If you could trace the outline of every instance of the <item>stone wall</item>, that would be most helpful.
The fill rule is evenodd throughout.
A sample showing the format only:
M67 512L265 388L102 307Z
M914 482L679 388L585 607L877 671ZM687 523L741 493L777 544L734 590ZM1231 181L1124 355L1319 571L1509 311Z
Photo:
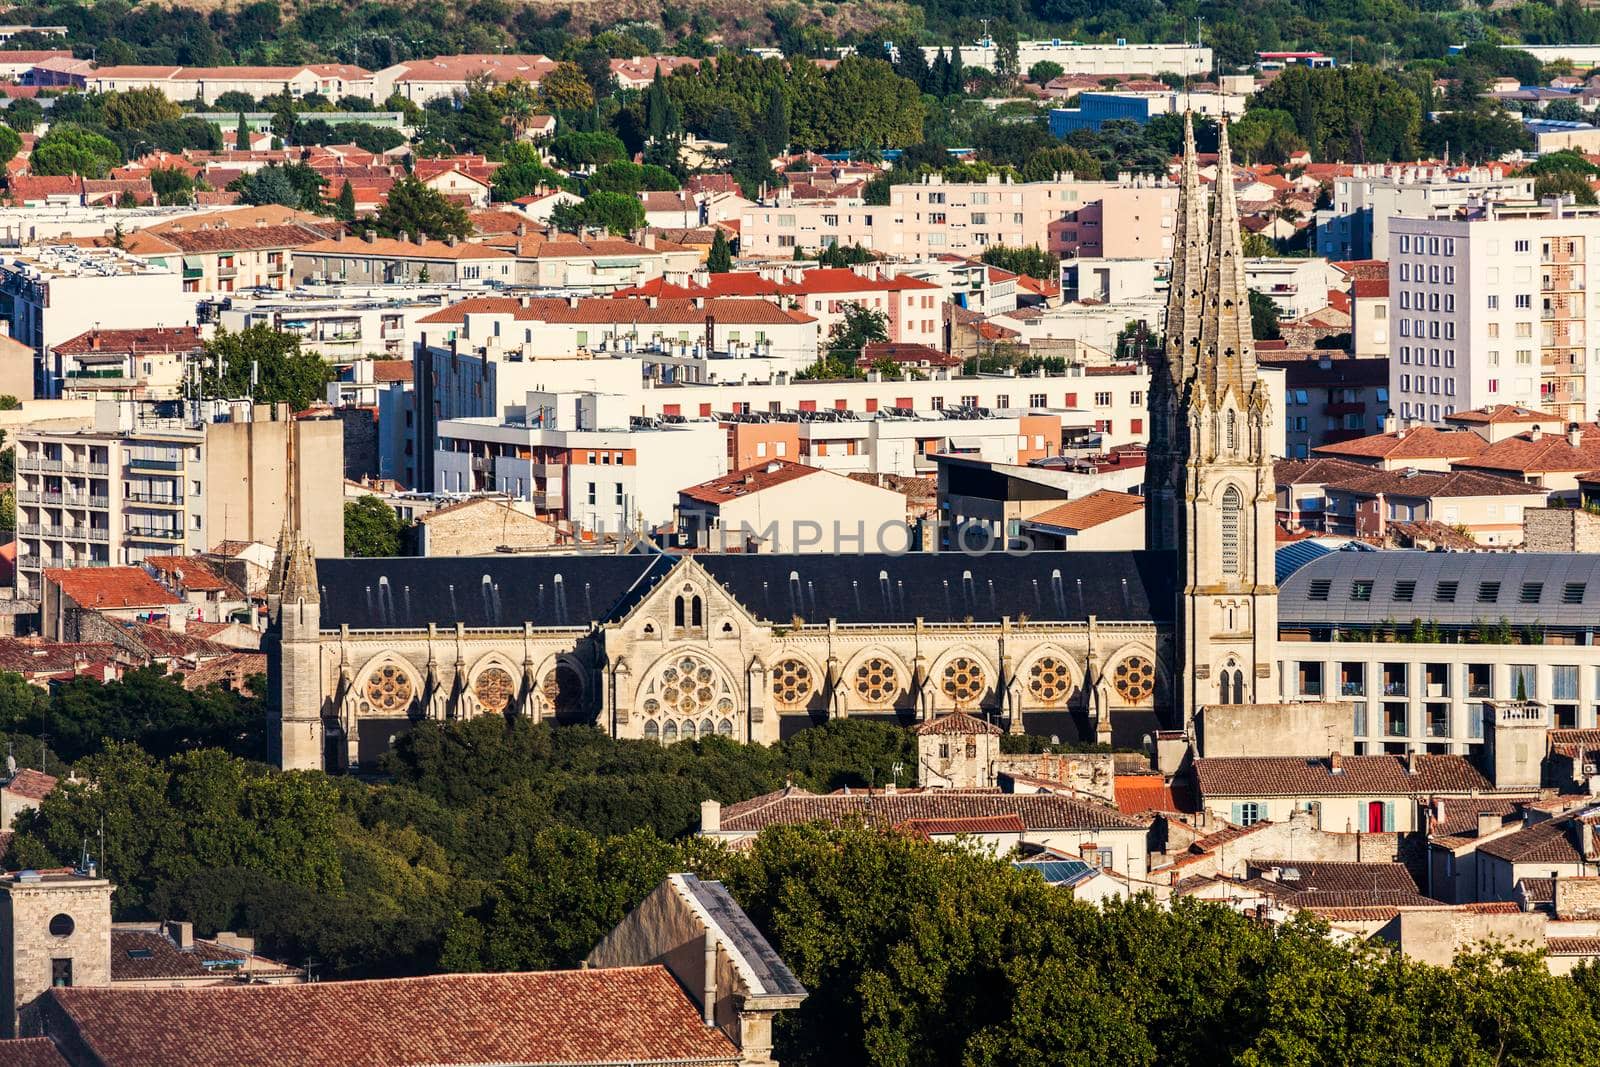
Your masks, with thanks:
M1347 701L1258 704L1210 705L1203 708L1199 716L1199 752L1206 758L1240 756L1326 756L1336 751L1348 755L1354 753L1353 708Z
M1589 920L1600 919L1600 878L1590 877L1565 877L1556 879L1555 886L1554 909L1557 918L1563 920Z
M561 541L560 533L554 525L498 500L477 500L436 511L425 517L425 554L429 556L461 556L491 553L500 548L518 550L541 549L557 545Z
M1524 551L1582 553L1600 552L1600 515L1576 508L1525 508L1524 513Z
M343 426L344 478L356 481L369 477L379 477L379 442L377 421L374 410L364 408L337 408L334 413Z
M995 777L1001 774L1037 778L1071 787L1079 794L1115 803L1115 757L1108 753L1045 753L1031 754L1001 755L994 762Z
M1459 910L1430 910L1402 911L1397 919L1382 930L1378 936L1397 943L1404 954L1414 960L1440 966L1448 966L1458 952L1486 941L1500 941L1514 946L1541 948L1545 946L1547 918L1542 913L1484 913Z
M105 986L110 985L111 885L104 879L49 874L44 881L32 883L9 882L0 893L0 994L6 1006L0 1025L0 1037L18 1036L17 1014L51 987L54 960L71 960L71 983L76 986ZM52 934L52 918L64 914L72 920L69 934Z

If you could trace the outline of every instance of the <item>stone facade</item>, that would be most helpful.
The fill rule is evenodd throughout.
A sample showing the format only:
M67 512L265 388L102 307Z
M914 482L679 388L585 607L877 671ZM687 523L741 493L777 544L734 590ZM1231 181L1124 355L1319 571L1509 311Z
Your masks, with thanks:
M1530 508L1523 510L1524 539L1522 548L1530 552L1600 553L1600 514L1577 508Z
M5 1005L5 1016L0 1022L0 1037L11 1038L27 1031L27 1007L55 984L104 986L110 984L111 883L105 879L66 873L32 873L0 882L0 997Z
M518 509L504 500L478 498L435 510L419 520L421 554L429 556L480 555L500 549L524 550L551 548L563 540L555 524Z

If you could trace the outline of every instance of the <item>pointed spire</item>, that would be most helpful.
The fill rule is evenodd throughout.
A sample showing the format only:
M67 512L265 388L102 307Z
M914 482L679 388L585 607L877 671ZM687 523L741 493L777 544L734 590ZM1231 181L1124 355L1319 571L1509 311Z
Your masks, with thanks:
M1192 379L1199 352L1199 323L1204 304L1204 273L1207 237L1205 208L1201 193L1192 114L1186 110L1184 118L1184 145L1165 325L1169 373L1179 386Z
M1230 389L1235 393L1235 402L1243 407L1258 385L1255 353L1227 123L1224 118L1219 125L1219 146L1217 175L1213 191L1214 205L1204 285L1205 306L1201 321L1197 392L1203 393L1214 409Z

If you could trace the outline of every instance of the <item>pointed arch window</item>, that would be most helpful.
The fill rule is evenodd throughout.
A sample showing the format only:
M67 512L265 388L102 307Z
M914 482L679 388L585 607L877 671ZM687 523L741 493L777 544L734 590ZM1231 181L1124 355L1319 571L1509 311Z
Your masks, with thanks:
M697 595L692 598L691 605L691 625L695 628L699 628L703 626L703 605L701 597Z
M1236 486L1229 486L1223 494L1221 504L1221 567L1224 574L1235 575L1240 574L1241 560L1242 495Z
M681 629L685 626L686 620L686 603L684 597L680 596L675 598L674 607L674 626Z

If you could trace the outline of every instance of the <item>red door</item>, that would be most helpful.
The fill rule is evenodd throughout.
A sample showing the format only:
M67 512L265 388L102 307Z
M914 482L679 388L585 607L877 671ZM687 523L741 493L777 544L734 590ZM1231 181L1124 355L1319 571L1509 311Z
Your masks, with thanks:
M1371 801L1368 807L1368 832L1378 833L1384 831L1384 806L1382 801Z

